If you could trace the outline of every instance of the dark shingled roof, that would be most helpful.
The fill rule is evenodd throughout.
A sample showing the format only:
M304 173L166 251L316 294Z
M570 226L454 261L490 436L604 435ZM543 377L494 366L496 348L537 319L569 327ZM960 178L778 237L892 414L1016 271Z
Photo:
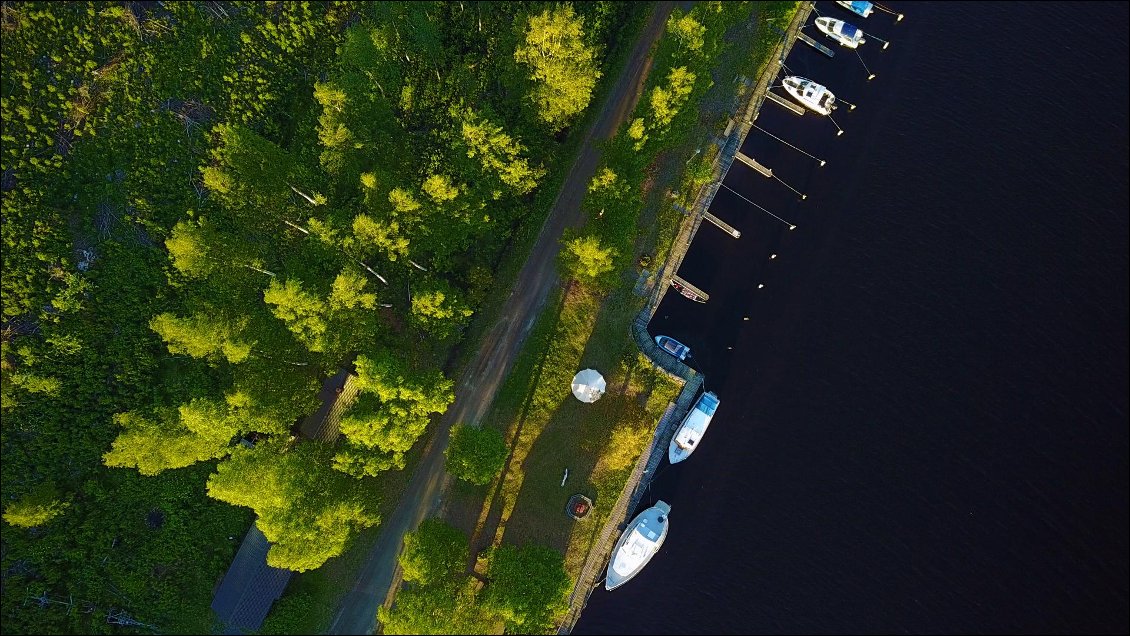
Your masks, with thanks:
M254 632L260 628L271 606L282 594L293 573L291 570L276 568L267 565L266 558L270 543L254 523L244 539L230 567L216 592L211 606L226 627L228 633Z

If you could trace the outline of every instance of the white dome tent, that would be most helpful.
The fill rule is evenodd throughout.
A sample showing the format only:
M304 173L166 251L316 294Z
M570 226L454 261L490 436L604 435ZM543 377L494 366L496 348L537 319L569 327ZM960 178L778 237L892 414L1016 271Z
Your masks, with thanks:
M573 395L579 400L586 403L590 403L594 402L602 396L606 387L606 382L602 375L594 369L584 369L576 374L573 379L571 387Z

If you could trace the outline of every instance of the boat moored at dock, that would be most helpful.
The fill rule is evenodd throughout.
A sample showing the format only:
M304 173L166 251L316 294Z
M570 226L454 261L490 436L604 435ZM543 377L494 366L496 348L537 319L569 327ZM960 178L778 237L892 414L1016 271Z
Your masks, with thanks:
M685 360L690 354L690 350L687 346L668 336L660 335L654 338L657 345L664 351L675 357L681 361Z
M669 446L668 458L672 465L688 458L697 448L711 421L719 403L719 399L715 393L709 391L700 396L676 432Z
M787 76L782 82L786 92L798 102L811 110L823 115L829 115L836 106L834 94L824 86L806 78L795 76Z
M873 12L874 6L872 2L859 0L851 1L837 0L836 4L864 18L868 17Z
M848 48L855 49L860 45L866 42L863 31L856 27L844 21L828 17L820 17L815 20L815 24L820 31L843 46Z
M607 590L616 589L633 578L651 559L663 544L668 530L668 518L671 507L661 499L653 506L643 511L627 526L615 547L607 569L605 585Z

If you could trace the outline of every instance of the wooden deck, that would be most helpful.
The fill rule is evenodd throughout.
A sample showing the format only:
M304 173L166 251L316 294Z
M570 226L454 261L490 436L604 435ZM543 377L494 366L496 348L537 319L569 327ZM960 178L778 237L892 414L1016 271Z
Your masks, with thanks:
M758 162L754 159L745 155L739 151L735 156L738 160L752 168L766 177L773 177L773 170Z
M767 92L766 96L770 100L784 107L797 115L803 115L805 111L803 107L776 94L771 92Z
M722 229L735 238L740 238L741 232L734 228L724 221L707 211L704 216L705 219Z
M834 55L834 51L815 40L806 34L799 32L797 34L797 39L811 46L831 59Z

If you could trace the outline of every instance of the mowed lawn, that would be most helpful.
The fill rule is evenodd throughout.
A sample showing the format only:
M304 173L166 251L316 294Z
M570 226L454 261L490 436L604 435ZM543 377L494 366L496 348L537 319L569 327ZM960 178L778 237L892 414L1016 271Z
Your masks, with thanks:
M630 286L604 296L575 283L543 315L523 354L534 358L520 360L487 422L507 432L514 451L497 495L484 504L495 508L483 531L493 535L492 543L524 544L534 542L552 546L566 555L566 568L575 578L629 475L634 461L650 442L651 436L669 401L673 400L682 385L654 369L638 352L627 328L644 301L631 295ZM577 370L595 367L607 380L606 394L594 404L584 404L571 395L570 382ZM594 501L594 509L587 519L577 522L567 516L565 508L570 495L582 492ZM564 487L560 484L566 467L570 474Z

